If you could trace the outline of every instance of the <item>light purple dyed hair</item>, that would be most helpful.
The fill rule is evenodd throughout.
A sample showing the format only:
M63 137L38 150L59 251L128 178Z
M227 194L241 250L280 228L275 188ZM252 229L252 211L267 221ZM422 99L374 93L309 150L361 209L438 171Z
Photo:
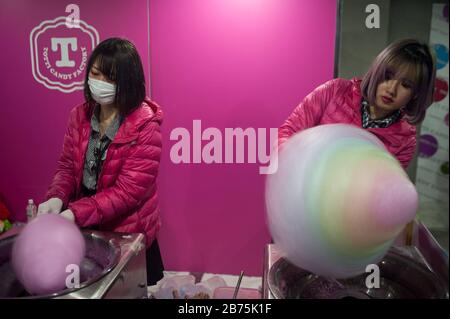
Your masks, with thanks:
M393 43L386 47L375 59L362 81L361 86L362 95L370 104L375 105L377 88L379 84L387 79L388 73L398 74L399 73L409 72L412 76L413 80L413 98L403 109L407 117L408 122L415 125L419 123L424 119L427 108L432 104L433 100L436 70L435 59L427 45L414 39L405 39Z

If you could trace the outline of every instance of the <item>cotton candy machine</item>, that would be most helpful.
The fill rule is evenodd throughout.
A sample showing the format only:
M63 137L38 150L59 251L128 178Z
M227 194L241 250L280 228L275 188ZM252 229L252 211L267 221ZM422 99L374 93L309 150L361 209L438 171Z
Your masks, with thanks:
M80 284L78 288L66 289L50 295L30 296L17 279L11 267L10 259L13 243L21 229L17 229L10 232L8 236L0 238L0 298L55 298L74 299L97 298L147 298L145 249L144 238L143 234L124 234L86 230L82 231L86 244L86 255L80 267Z
M424 299L449 298L448 287L448 256L443 252L439 252L428 232L421 225L416 233L417 237L415 243L419 246L412 246L392 247L386 256L379 263L380 285L376 288L367 287L366 280L368 273L345 280L335 280L318 276L297 267L284 258L282 252L273 244L267 246L263 283L263 294L266 299L342 299L346 298L363 299L413 299L417 298Z

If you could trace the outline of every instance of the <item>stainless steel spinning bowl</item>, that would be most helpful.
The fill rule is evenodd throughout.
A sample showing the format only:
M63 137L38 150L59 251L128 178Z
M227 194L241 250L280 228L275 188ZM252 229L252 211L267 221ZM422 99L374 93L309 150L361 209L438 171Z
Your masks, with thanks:
M85 239L86 247L86 255L80 266L80 288L66 289L50 295L45 295L33 296L28 293L17 279L11 266L10 260L12 248L17 235L11 236L4 239L0 240L0 298L54 298L60 296L67 295L73 292L84 288L99 280L110 272L117 264L121 255L121 250L119 245L113 240L107 238L100 233L88 231L83 231L83 235Z
M448 286L437 275L422 264L392 248L378 265L380 270L380 288L367 288L366 283L367 273L350 279L336 281L318 276L297 267L284 258L281 258L273 264L269 271L268 278L268 286L273 296L280 299L299 299L304 298L327 299L341 299L345 298L366 299L429 298L448 298Z

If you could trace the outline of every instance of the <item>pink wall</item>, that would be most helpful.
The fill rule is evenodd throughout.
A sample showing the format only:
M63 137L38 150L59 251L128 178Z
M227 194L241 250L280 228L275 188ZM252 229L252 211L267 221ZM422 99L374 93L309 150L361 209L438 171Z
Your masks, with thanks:
M261 275L264 244L270 240L265 223L263 189L265 175L259 175L259 164L173 164L169 155L171 147L176 143L168 138L175 127L184 127L192 133L192 120L201 120L203 129L214 126L224 132L224 128L263 128L278 127L301 99L315 87L333 76L336 2L328 0L149 0L150 32L151 91L153 99L163 107L165 118L163 125L164 149L159 180L163 226L159 238L166 269L228 273L238 273L241 269L250 275ZM66 15L64 1L0 0L0 24L2 43L0 62L3 78L0 90L0 192L5 196L17 219L24 219L24 209L27 198L42 199L52 176L60 150L69 110L83 100L81 91L66 93L49 89L34 79L31 72L30 31L43 21ZM135 42L148 71L148 4L146 0L98 2L79 0L81 19L96 28L101 40L113 36L126 37Z
M165 139L160 179L161 206L163 214L163 227L160 238L166 267L171 269L225 273L237 273L242 269L248 274L262 274L263 247L270 239L266 226L263 195L264 175L258 175L259 164L172 164L169 155L170 147L176 143L169 140L170 131L176 127L186 127L192 134L192 119L201 119L203 128L216 127L223 131L225 127L260 128L278 127L303 97L316 86L333 77L334 43L336 18L336 2L327 0L190 0L166 1L160 0L150 2L151 83L153 99L162 105L166 114L163 129Z

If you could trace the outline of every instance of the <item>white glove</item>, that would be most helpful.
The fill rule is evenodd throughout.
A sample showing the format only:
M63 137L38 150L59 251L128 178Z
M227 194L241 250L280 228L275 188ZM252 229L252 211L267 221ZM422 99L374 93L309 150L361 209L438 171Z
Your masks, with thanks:
M68 209L64 211L59 214L64 217L73 222L74 222L75 218L73 212L69 209Z
M41 203L38 207L38 215L46 213L60 213L61 209L62 209L63 203L61 199L54 197L55 198L51 198L45 202Z

